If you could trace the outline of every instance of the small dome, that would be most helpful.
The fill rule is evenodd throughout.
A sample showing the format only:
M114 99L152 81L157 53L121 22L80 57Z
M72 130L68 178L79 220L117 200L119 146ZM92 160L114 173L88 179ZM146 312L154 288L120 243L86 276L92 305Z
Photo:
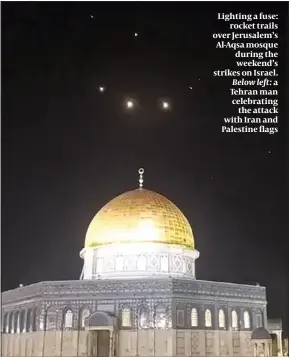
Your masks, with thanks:
M270 334L265 328L261 327L257 328L252 332L251 339L254 340L271 340L271 338Z
M85 243L85 248L96 247L103 245L125 243L147 242L154 243L162 243L180 245L194 250L194 239L191 227L188 221L181 211L169 200L160 194L141 188L126 192L118 196L105 205L95 216L89 225L86 236Z

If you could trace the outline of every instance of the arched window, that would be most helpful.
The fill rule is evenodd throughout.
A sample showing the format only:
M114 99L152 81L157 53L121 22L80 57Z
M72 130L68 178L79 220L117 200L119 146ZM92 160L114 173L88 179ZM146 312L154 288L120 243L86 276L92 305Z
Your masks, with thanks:
M177 308L176 313L176 324L178 328L180 328L184 327L185 323L185 312L183 308L181 307L183 306L179 306L179 308Z
M101 273L103 270L103 259L102 257L98 257L97 260L97 264L96 269L97 267L97 273Z
M15 333L19 333L20 331L20 320L19 311L17 311L14 316L14 331Z
M164 271L168 271L168 257L166 255L162 255L164 256L161 256L160 265L161 270Z
M233 309L231 316L232 314L232 328L233 330L237 330L238 328L238 316L236 311L234 310Z
M3 320L2 331L3 333L7 333L8 318L8 314L6 313L5 312Z
M34 310L33 308L32 317L32 331L37 331L37 322L38 310L36 307Z
M244 318L244 328L249 329L251 325L250 320L250 316L248 311L244 311L243 320Z
M56 330L57 324L57 311L56 307L52 306L47 309L46 318L46 324L45 329L48 331Z
M144 255L140 255L137 260L137 269L140 270L146 270L146 257Z
M26 332L31 332L32 330L32 311L30 308L27 312L26 323Z
M70 310L66 310L64 317L64 328L67 329L71 329L73 326L73 314L72 310L68 309Z
M84 329L86 325L86 320L90 315L90 310L87 308L83 308L80 315L80 327Z
M256 328L261 327L263 327L263 317L262 312L259 308L259 310L257 310L256 315Z
M119 255L117 255L115 263L116 269L116 271L122 271L124 268L124 264L123 257Z
M20 313L20 332L26 332L25 319L25 310L22 310Z
M191 326L193 327L197 327L198 325L198 313L196 308L192 308L191 313Z
M131 327L131 312L130 308L126 307L124 307L121 312L121 325L124 327Z
M2 316L1 323L1 333L5 332L4 331L4 313L2 309L1 314L1 318Z
M219 328L225 328L225 315L224 310L220 309L219 312L219 317L218 315L219 323Z
M208 309L206 309L205 314L205 327L212 327L212 318L211 311Z
M162 304L160 304L156 307L155 314L155 327L160 329L164 329L166 328L167 320L166 306Z
M142 306L139 310L139 326L144 329L149 328L149 311L147 307L146 306Z
M14 333L14 315L12 311L9 315L8 324L8 333Z

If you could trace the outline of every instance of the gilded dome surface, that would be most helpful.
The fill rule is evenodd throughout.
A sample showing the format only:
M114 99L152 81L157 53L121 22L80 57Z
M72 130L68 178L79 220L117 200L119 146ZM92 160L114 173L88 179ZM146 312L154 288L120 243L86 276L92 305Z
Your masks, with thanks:
M184 246L193 249L194 247L194 239L191 227L188 221L181 211L169 200L160 194L141 188L123 193L110 201L97 213L91 222L87 231L85 242L86 248L110 244L125 243L150 242L172 244Z

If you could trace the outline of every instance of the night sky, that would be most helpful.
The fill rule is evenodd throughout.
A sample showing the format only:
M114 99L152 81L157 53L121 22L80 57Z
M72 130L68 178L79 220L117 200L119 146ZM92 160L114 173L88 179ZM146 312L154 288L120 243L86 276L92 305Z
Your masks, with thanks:
M286 195L286 139L285 116L282 106L285 102L284 83L280 80L280 133L275 135L255 134L221 134L222 117L236 114L229 93L231 80L212 76L212 70L234 68L233 50L216 49L212 33L223 31L228 25L216 20L218 12L249 13L260 12L279 13L281 66L280 73L284 75L287 3L120 3L72 2L28 3L4 2L2 6L2 290L17 288L20 283L27 285L38 281L79 279L83 262L78 255L83 246L86 230L92 218L103 205L120 193L138 187L138 167L145 167L144 187L163 194L179 206L191 223L200 255L196 265L198 279L265 285L267 289L269 317L282 317L288 332L287 305L287 262L286 246L288 241ZM123 102L129 95L138 100L139 108L132 114L124 111ZM172 106L171 112L162 112L157 105L159 98L170 98ZM97 86L106 85L105 93L98 93Z

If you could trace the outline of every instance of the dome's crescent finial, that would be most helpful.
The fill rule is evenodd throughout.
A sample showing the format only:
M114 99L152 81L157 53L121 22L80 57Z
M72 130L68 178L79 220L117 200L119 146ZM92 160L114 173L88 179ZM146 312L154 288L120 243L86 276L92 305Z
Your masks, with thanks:
M139 176L139 188L141 189L143 186L143 180L144 182L143 178L144 170L145 169L141 168L138 170Z

